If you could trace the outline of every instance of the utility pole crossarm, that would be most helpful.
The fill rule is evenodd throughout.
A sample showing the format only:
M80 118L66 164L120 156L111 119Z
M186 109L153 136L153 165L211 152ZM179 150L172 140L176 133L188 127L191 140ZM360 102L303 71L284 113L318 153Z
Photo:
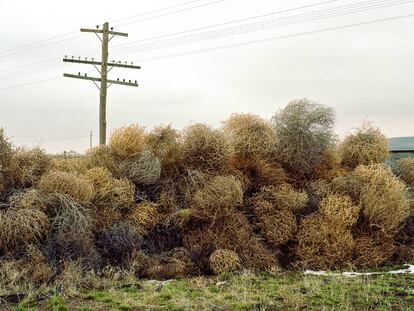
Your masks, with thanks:
M97 29L85 29L84 28L80 29L81 32L98 33L103 33L103 30ZM113 31L108 31L108 34L115 36L119 36L128 37L128 33L117 32Z
M93 81L100 82L101 80L100 78L84 76L79 75L71 74L64 73L64 77L80 79ZM129 86L138 87L138 84L135 80L135 84L134 82L130 82L132 80L129 80L129 82L123 80L124 81L114 80L109 80L108 78L107 83L114 84Z
M63 61L63 62L76 63L94 65L102 65L102 62L85 60L80 60L64 58ZM142 69L140 68L142 67L133 65L125 64L121 64L113 62L108 62L108 66L115 67L125 68L136 69Z

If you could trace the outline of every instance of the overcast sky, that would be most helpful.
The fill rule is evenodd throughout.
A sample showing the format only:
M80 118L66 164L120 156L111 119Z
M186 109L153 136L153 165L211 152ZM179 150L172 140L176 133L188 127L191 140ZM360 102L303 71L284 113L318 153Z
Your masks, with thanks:
M142 66L141 70L113 69L108 77L138 80L139 88L114 85L108 89L107 130L138 122L150 129L155 125L170 124L179 129L191 123L203 122L218 126L233 112L252 112L268 119L292 99L307 98L335 108L337 115L337 132L341 136L368 120L379 126L388 137L414 135L414 42L413 38L414 16L385 22L314 33L318 30L405 15L414 14L414 3L407 1L376 1L348 0L328 1L322 5L270 15L270 13L317 3L324 0L297 0L285 1L255 0L198 0L179 7L186 0L118 1L20 1L0 0L0 125L17 145L40 146L50 152L69 150L83 152L89 147L89 130L93 131L95 145L98 141L98 118L99 92L91 81L63 78L63 73L87 72L90 77L98 74L92 66L79 64L69 65L61 61L65 54L100 59L100 42L93 33L79 33L80 27L93 27L106 21L118 31L129 32L129 38L115 37L110 43L110 60L131 61ZM157 39L151 38L265 14L267 16ZM224 49L214 49L223 46L267 38L278 39ZM241 34L223 37L233 26L240 26L237 30L257 30ZM72 34L20 49L16 48L66 33ZM263 27L245 25L261 22ZM326 16L351 12L355 13L331 17ZM34 64L41 63L15 70L19 66ZM116 46L123 44L131 44L129 48ZM209 52L191 53L212 48ZM46 79L51 79L39 83L27 84ZM208 30L215 33L200 35ZM159 10L149 14L142 13Z

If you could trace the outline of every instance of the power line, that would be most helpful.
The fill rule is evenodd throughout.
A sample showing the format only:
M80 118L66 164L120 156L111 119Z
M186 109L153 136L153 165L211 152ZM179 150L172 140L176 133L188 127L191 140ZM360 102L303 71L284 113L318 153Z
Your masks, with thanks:
M327 4L340 1L341 0L330 0L302 6L277 11L265 14L230 21L218 24L195 28L188 30L139 40L131 43L118 45L112 47L115 49L130 48L137 45L133 43L137 43L149 41L157 39L170 37L205 29L213 28L221 26L259 18L308 8ZM333 10L348 9L357 6L370 5L368 4L377 2L378 7L366 7L365 10L382 8L391 5L411 3L411 1L402 2L402 0L389 4L387 4L387 0L371 0L352 4L345 5L337 7L290 16L278 19L263 21L256 24L245 25L224 29L228 31L235 31L239 29L239 27L254 27L265 27L260 29L243 30L239 33L231 33L231 35L241 34L246 32L267 29L266 24L275 23L279 21L291 19L297 17L307 17L307 15L328 12L328 13ZM55 58L40 62L7 69L7 70L0 71L0 75L9 73L21 69L42 63L58 61L60 58ZM304 20L299 19L296 21L292 21L289 23L272 26L275 27L280 27L307 21L312 21L317 19L312 19ZM353 11L349 12L338 12L336 15L332 12L331 16L321 16L320 18L334 17L346 14L355 13L360 13L357 11ZM195 41L215 39L213 31L209 33L204 33L204 37L206 35L212 35L212 37L194 38ZM155 43L161 44L161 46L154 46L154 48L159 48L164 47L165 41L161 41L157 42L152 42L147 44L155 45ZM184 40L185 38L190 41L190 35L185 37L171 38L167 40ZM216 30L220 36L225 36L223 29ZM77 54L83 54L93 52L96 50L88 50ZM203 33L193 34L191 36L201 36ZM176 45L179 43L171 43L167 46ZM186 42L182 42L181 44L188 43Z
M48 38L30 43L31 44L28 44L13 48L1 51L0 52L1 53L6 53L10 51L22 49L30 46L45 42L55 39L56 39L69 35L76 33L78 32L72 31L74 32L63 33L65 34L58 35ZM0 57L2 56L1 54Z
M414 17L414 14L406 14L408 15L403 15L380 19L373 20L369 21L326 28L306 32L302 32L286 35L255 40L250 41L246 41L237 43L202 49L179 53L169 54L156 57L148 58L140 60L140 62L146 62L159 60L177 57L203 53L213 51L256 44L280 40L297 37L305 36L314 34L323 33L344 29L353 28L366 25L381 23L397 20L410 18ZM56 79L56 77L53 78L31 82L25 84L2 88L0 90L11 88L18 87L50 80Z
M157 18L175 14L185 12L190 10L205 7L214 4L220 3L228 0L217 0L209 3L203 4L202 4L188 8L182 9L175 11L159 15L153 16L135 21L125 23L117 25L117 27L128 25L144 21L155 19Z
M324 33L337 30L357 27L367 25L381 23L396 20L409 18L414 17L414 14L407 14L409 15L394 16L394 17L379 19L369 21L326 28L316 30L312 31L302 32L286 35L261 39L242 42L215 47L202 49L179 53L164 55L157 57L148 58L140 60L140 62L160 60L163 59L196 54L213 51L243 46L274 41L296 37L299 37L314 34L320 33Z
M189 1L175 5L170 6L159 9L157 9L149 11L132 16L119 19L110 21L110 23L116 23L116 22L130 19L143 16L146 15L156 13L170 9L194 3L203 1L205 0L192 0L194 1Z
M144 52L149 50L162 48L208 40L237 35L254 31L264 30L277 27L281 27L296 24L345 15L358 13L370 10L382 8L397 5L405 4L414 2L401 0L394 1L386 0L371 0L352 4L299 14L276 19L267 20L259 22L220 29L212 31L193 34L186 36L171 38L147 43L142 45L131 45L124 47L126 44L115 46L114 49L127 49L127 51L133 49L134 52ZM234 23L239 20L202 27L203 29L216 27L220 25ZM55 69L55 67L47 69L43 69L29 74L25 73L25 76L35 74L41 73ZM308 7L328 3L325 1L304 7ZM291 8L280 12L292 11L299 8ZM134 42L141 42L150 41L150 39L144 39ZM258 16L250 17L242 20L247 20L259 17ZM196 29L192 29L181 33L193 32ZM168 34L164 37L170 37L175 34ZM273 12L265 15L277 13Z
M32 47L16 52L12 52L8 54L6 54L0 55L0 58L9 56L23 53L36 49L53 45L60 43L66 42L69 40L77 39L83 37L78 35L79 36L75 36L68 38L67 38L53 42L46 44L38 46Z
M18 54L44 47L75 39L83 37L81 35L73 36L73 37L60 40L39 46L32 46L42 43L63 37L71 34L78 33L75 31L55 36L29 44L14 48L6 50L0 52L0 57L6 57L11 55ZM119 25L117 27L121 26L140 22L183 12L223 2L228 0L215 0L215 1L183 9L170 12L164 14L133 21ZM194 0L171 6L167 7L142 13L138 15L130 17L119 19L117 21L127 20L135 17L142 16L163 11L173 8L178 7L197 2L203 1L205 0ZM15 51L20 49L21 51L11 53L11 51ZM5 52L7 54L1 54Z
M128 46L126 49L130 49L135 47L134 52L141 52L178 45L187 44L202 41L237 35L254 31L262 30L313 21L350 14L354 14L376 9L414 2L413 0L408 1L400 0L387 3L372 4L368 6L365 2L361 2L359 7L340 7L331 9L332 12L324 10L307 13L283 18L264 21L257 23L249 24L221 29L208 32L203 32L181 37L177 37L151 42L145 44ZM330 14L325 14L324 12L328 12ZM365 6L361 6L362 3Z
M296 7L282 10L275 11L270 13L263 14L249 17L238 19L216 24L200 27L195 28L188 30L173 33L152 37L131 42L127 44L122 44L113 47L115 48L124 46L128 46L134 43L136 43L158 39L166 37L188 33L196 31L201 30L217 27L240 22L261 18L284 13L308 8L318 6L335 2L342 1L340 0L332 0L319 2L313 4Z
M25 86L33 84L35 84L52 80L55 80L62 77L58 76L56 77L54 77L46 79L38 80L26 83L14 85L6 87L1 87L0 90L4 90L14 88Z
M49 69L43 70L39 72L33 73L34 74L41 73L47 71L53 70L57 68L51 68L53 69ZM27 84L22 84L24 85L18 85L4 88L0 88L1 89L3 89L15 87L26 85ZM153 57L155 58L149 58L152 59L158 59L158 57ZM161 58L165 58L165 56L160 56ZM413 2L411 1L406 1L405 3L409 2ZM186 55L187 51L186 53L185 51L183 55ZM367 2L371 2L373 1L369 1ZM131 54L133 53L129 53L127 54ZM181 53L177 53L180 54L181 56ZM42 81L41 79L40 82ZM400 0L399 2L401 2ZM214 47L213 49L215 49ZM134 52L136 52L135 50ZM146 60L148 60L147 58Z

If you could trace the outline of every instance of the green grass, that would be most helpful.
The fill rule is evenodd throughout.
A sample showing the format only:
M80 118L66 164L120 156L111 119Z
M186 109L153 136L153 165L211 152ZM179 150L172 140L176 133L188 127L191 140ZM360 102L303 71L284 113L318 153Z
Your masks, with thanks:
M69 297L53 296L47 301L36 303L26 301L17 306L8 306L8 310L22 311L31 310L53 310L57 311L72 310L84 311L101 310L250 310L408 310L414 310L414 275L394 275L390 274L371 276L345 277L341 276L306 276L300 273L256 274L246 272L238 275L227 275L219 277L201 277L172 280L166 282L150 280L137 280L141 286L135 286L119 288L115 286L104 290L85 290Z

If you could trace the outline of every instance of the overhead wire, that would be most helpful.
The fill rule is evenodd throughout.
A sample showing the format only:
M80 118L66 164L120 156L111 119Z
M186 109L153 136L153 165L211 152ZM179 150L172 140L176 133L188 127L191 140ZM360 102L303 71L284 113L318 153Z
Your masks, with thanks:
M2 51L0 51L0 58L22 53L36 49L49 46L70 40L71 40L83 37L79 35L52 42L38 46L32 46L42 43L63 37L72 34L78 33L78 31L73 31L75 32L70 32L45 39L41 40L25 45ZM133 21L132 21L125 24L131 24L153 19L161 17L175 14L188 11L189 10L195 9L223 2L228 0L215 0L207 3L166 13L159 15ZM194 1L189 1L179 4L171 6L142 13L137 15L119 19L115 21L127 20L136 17L142 16L159 12L178 7L206 0L192 0ZM117 27L124 25L123 23ZM10 52L14 50L16 52Z
M387 18L372 20L364 22L350 24L326 28L310 31L302 32L279 36L266 38L255 40L240 42L237 43L202 49L177 53L169 54L143 59L142 58L141 62L146 62L189 55L197 54L219 50L250 45L285 39L310 35L320 33L324 33L337 30L344 29L353 28L361 26L374 24L397 20L410 18L414 17L414 14L407 14L405 15L395 16ZM51 79L46 79L32 82L21 85L17 85L13 86L0 88L1 90L23 86L31 84L44 82L44 81L56 79L57 78L49 78Z
M408 0L387 1L381 0L382 3L367 5L368 1L360 2L365 6L352 6L333 8L329 11L324 10L307 13L294 16L290 16L279 19L268 20L259 22L220 29L207 32L198 33L180 37L174 37L163 40L139 44L133 44L128 46L112 47L112 50L127 50L133 48L135 52L139 52L185 44L237 35L261 30L265 30L278 27L283 27L301 23L352 14L404 4L413 3L414 1Z
M170 38L162 41L148 42L147 44L141 45L132 43L115 46L112 49L116 51L120 49L124 51L124 54L133 51L136 53L142 52L179 45L188 44L201 41L215 39L242 34L254 31L264 30L277 27L282 27L295 24L351 14L403 4L412 3L412 0L370 0L331 8L288 16L277 19L266 20L254 23L225 28L212 31L193 34L187 36ZM25 73L25 76L41 73L56 69L55 64L51 64L53 68L43 68L31 73ZM212 28L226 24L234 23L243 19L228 22L202 27L203 29ZM314 6L334 2L339 0L331 0L300 7L301 8ZM280 13L300 9L297 7L266 14L266 15ZM149 41L150 38L134 41L141 42ZM195 28L184 32L192 32L201 28ZM250 20L259 16L244 18L244 20ZM178 33L163 35L166 37L170 37ZM0 76L5 75L0 72ZM20 78L18 76L11 79ZM57 67L61 68L66 65Z

